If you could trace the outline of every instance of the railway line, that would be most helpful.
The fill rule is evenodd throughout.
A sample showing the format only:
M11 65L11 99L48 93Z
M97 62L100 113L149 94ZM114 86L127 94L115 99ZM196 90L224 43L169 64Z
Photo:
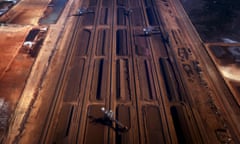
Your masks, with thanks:
M126 144L181 143L239 143L238 129L232 129L234 120L227 118L226 112L217 98L212 95L216 90L209 77L209 71L205 70L207 62L197 56L203 54L196 47L195 43L189 43L197 37L188 34L180 23L177 12L180 9L175 9L174 1L170 0L88 0L79 2L79 7L84 7L94 11L78 17L73 16L74 24L70 31L71 35L65 45L68 49L64 63L53 95L53 99L50 103L50 109L46 116L41 134L34 139L40 143L56 143L103 144L107 143ZM129 129L124 130L116 123L106 120L102 111L102 107L113 111L113 117ZM157 30L155 34L145 35L142 29L147 27L151 27Z
M52 111L49 115L48 121L45 126L45 130L41 139L43 143L56 142L68 139L75 143L89 143L98 142L107 143L107 141L118 141L134 143L146 142L150 143L155 140L163 142L170 141L170 134L166 135L165 130L168 134L168 128L164 128L161 122L163 117L165 124L166 122L164 111L160 111L159 103L162 103L159 88L156 88L156 73L151 69L155 67L151 57L151 47L148 38L141 36L133 37L134 33L141 34L144 25L148 25L148 21L147 17L141 17L147 20L143 23L132 17L137 14L135 11L129 16L125 15L126 8L136 9L142 13L142 15L148 15L141 10L143 6L148 7L142 2L132 1L128 3L127 1L117 1L113 3L110 1L91 1L82 3L82 7L86 6L96 12L87 16L80 17L77 23L76 29L81 29L74 34L70 43L70 54L67 58L66 62L66 66L59 83L59 87L56 92L57 99L52 105ZM97 124L93 124L89 116L95 119L102 115L100 109L103 106L112 109L116 115L116 119L122 121L126 126L130 128L128 132L124 133L117 130L117 125L113 125L113 130L108 127ZM152 121L146 118L152 115L158 115L157 121ZM152 135L154 125L158 127L156 134ZM157 25L156 19L150 20L151 24ZM150 7L147 10L150 16L153 12ZM72 129L72 125L78 126L78 130ZM133 122L141 118L137 124ZM106 16L111 13L113 17ZM133 25L137 25L136 27L132 26L132 21L134 21ZM156 136L160 133L163 137ZM139 71L135 74L134 75L134 71ZM93 134L96 138L92 139Z

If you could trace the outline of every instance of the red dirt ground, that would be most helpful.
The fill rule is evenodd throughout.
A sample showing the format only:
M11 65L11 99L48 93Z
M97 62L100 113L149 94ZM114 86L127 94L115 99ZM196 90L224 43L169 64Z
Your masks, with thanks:
M33 60L26 55L28 54L18 53L24 41L26 36L28 33L30 29L30 27L23 27L11 26L13 27L8 27L8 30L1 30L0 33L0 49L1 47L0 56L0 86L0 97L14 102L15 104L15 96L12 96L11 93L15 93L17 89L16 88L20 86L19 82L22 83L26 80L22 81L23 78L26 74L26 70L27 72L26 66L29 65L29 61L31 64ZM10 89L12 90L6 93L7 90Z
M1 121L0 126L0 133L3 133L7 128L7 122L13 110L16 105L25 84L32 65L34 60L34 59L29 56L25 53L21 53L19 52L20 48L21 48L26 36L30 30L31 27L27 26L21 26L21 27L13 25L11 25L6 28L4 25L4 27L0 27L0 96L1 104L0 109L1 107L0 116Z

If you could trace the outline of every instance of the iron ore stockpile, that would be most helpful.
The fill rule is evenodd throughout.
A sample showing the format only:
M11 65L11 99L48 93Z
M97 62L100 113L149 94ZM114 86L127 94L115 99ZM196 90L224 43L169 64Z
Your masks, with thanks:
M55 53L48 69L45 83L38 94L23 122L19 131L15 136L11 130L7 140L19 143L41 143L45 144L56 143L73 144L71 143L86 144L136 144L187 143L191 144L198 143L240 143L240 130L239 119L240 113L239 104L227 86L207 52L204 45L192 25L182 6L178 0L75 0L66 19L71 24L70 28L64 30L67 38L62 42L63 50ZM57 57L61 57L62 65L56 62ZM70 1L63 1L66 5ZM53 69L55 65L59 71ZM52 80L48 83L47 78ZM51 72L54 78L51 79Z

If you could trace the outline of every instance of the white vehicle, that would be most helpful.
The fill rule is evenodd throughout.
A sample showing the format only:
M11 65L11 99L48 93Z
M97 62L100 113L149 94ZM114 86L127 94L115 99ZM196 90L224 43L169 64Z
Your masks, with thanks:
M111 122L115 122L116 126L117 125L124 130L127 131L129 130L129 128L120 122L118 120L114 119L114 114L112 110L106 110L105 107L102 107L101 110L104 114L104 116L106 120L110 120Z
M30 50L32 48L35 43L36 42L29 41L25 41L23 44L23 46L25 46L29 48Z
M153 33L154 29L154 27L150 26L143 28L143 31L145 35L151 35Z
M161 33L160 29L157 27L148 26L148 27L143 28L144 35L149 36L153 34L157 34Z
M90 13L94 13L94 11L84 7L82 8L80 8L78 9L76 14L73 15L77 16L80 16L84 14Z

